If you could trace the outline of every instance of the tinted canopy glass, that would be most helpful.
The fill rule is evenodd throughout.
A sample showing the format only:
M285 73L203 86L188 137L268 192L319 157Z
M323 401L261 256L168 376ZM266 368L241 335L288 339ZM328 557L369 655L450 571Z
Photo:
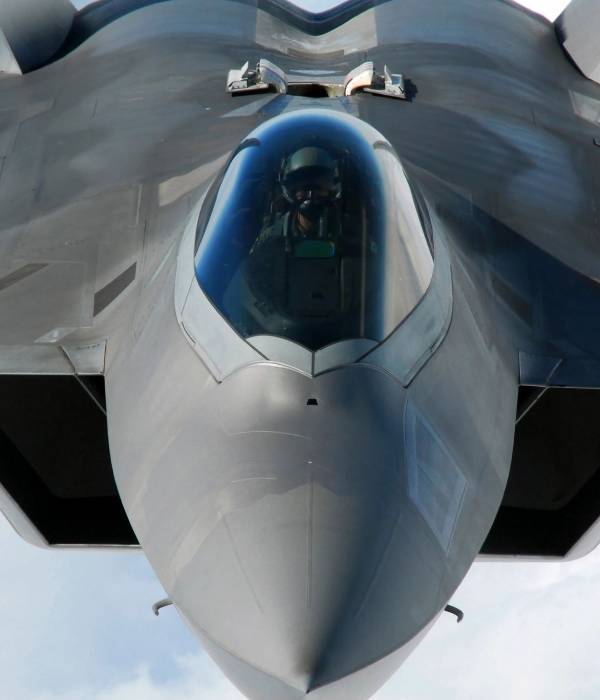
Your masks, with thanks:
M395 329L424 295L432 276L433 258L406 174L391 145L373 128L352 116L321 110L306 110L275 118L252 133L235 152L223 174L207 196L197 228L196 278L209 299L242 336L273 335L289 339L314 350L341 340L360 338L381 341Z

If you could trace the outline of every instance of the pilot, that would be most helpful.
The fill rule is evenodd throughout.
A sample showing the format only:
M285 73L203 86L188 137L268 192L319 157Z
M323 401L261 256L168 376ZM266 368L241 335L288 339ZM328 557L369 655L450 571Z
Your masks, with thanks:
M278 179L285 209L276 216L272 224L263 229L253 244L246 269L247 282L257 298L254 305L264 317L275 319L277 313L283 314L278 321L282 323L292 323L291 319L328 317L339 307L339 270L342 247L341 223L338 204L342 193L338 162L327 150L314 146L305 146L290 154L283 162Z
M275 221L260 234L254 245L255 250L268 240L278 239L285 242L285 249L288 254L308 246L298 245L303 240L323 241L322 250L326 241L330 242L328 249L335 251L335 241L339 238L340 226L336 204L341 198L341 186L337 162L323 147L306 146L294 152L285 160L279 176L281 190L286 201L286 209ZM318 251L318 245L313 245L311 249Z
M318 147L308 146L300 149L289 156L284 165L280 178L283 195L291 207L286 235L296 238L305 238L336 239L339 233L339 223L334 221L336 213L334 206L341 197L341 189L338 168L335 161L327 151Z

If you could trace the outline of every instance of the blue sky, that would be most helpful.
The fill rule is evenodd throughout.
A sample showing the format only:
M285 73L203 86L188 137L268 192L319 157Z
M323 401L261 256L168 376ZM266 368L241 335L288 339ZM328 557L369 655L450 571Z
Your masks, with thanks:
M41 550L24 543L0 517L0 597L2 613L0 635L1 698L10 700L241 700L242 696L223 678L171 607L155 618L150 606L164 594L143 554ZM595 613L600 607L600 551L571 564L475 564L453 599L467 614L459 626L446 614L397 674L377 695L375 700L416 700L449 699L524 700L596 700L600 695L598 660L600 653L600 621ZM527 5L553 18L566 4L565 0L528 0ZM312 1L304 4L314 10L333 3Z

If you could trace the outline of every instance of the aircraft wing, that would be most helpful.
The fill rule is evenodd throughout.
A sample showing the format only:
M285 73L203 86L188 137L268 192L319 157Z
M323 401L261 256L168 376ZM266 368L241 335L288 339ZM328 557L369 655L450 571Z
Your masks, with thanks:
M235 108L225 90L225 77L232 66L231 51L250 57L257 52L248 28L256 25L256 9L237 3L223 31L219 3L207 3L196 12L204 28L189 36L178 26L165 39L159 7L148 22L142 16L148 3L107 0L74 15L69 2L18 2L3 3L0 9L0 185L0 432L3 442L0 472L2 509L25 539L44 545L137 545L116 489L108 450L103 377L107 340L124 323L143 325L143 320L132 315L133 303L141 288L152 283L166 259L173 256L194 199L225 162L228 154L256 122L257 116L221 118Z
M62 58L21 76L7 74L0 80L3 108L0 118L0 345L34 348L19 352L20 369L36 371L60 366L60 355L52 364L37 347L55 344L67 337L75 344L81 331L89 345L90 334L105 338L107 330L99 328L110 309L134 292L147 271L175 239L182 222L180 211L190 204L185 198L208 180L223 163L223 158L244 133L235 120L222 121L217 117L232 108L223 86L231 63L219 41L211 36L209 14L206 33L197 35L193 61L177 34L157 45L153 30L138 15L143 8L93 32L89 23L98 14L106 22L106 8L132 9L141 3L106 3L86 10L71 28L81 43ZM241 4L239 17L229 17L230 27L243 29L247 21ZM84 19L90 35L84 43L80 27Z

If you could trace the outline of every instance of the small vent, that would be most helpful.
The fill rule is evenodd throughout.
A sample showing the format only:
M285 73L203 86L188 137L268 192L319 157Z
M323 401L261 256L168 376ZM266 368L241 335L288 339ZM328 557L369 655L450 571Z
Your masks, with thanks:
M318 400L315 398L309 398L306 403L307 406L318 406Z
M297 84L289 83L287 90L287 94L296 96L300 96L314 98L326 98L330 96L328 91L324 85L318 84Z

